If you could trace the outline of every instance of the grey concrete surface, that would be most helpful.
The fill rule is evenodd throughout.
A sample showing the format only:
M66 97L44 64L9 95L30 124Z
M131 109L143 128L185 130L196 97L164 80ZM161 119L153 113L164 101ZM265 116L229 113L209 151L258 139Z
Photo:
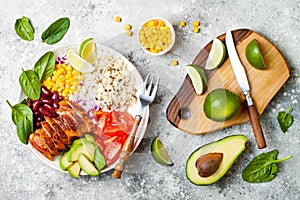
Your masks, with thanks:
M299 104L300 80L299 76L300 52L299 44L300 22L300 1L252 0L235 1L231 0L193 0L189 1L179 0L155 0L151 1L141 0L102 0L75 1L43 0L14 0L6 1L0 0L0 106L1 110L0 149L0 199L148 199L240 199L286 199L293 200L300 199L300 151ZM11 112L5 101L7 99L14 103L18 102L19 89L18 78L22 68L27 69L45 52L61 44L80 41L93 36L97 42L110 46L129 58L144 77L147 72L153 72L160 75L162 80L155 103L150 107L150 123L142 143L130 159L121 180L116 180L111 177L112 170L97 177L82 176L77 180L64 173L55 170L45 165L33 155L27 146L20 143L10 116ZM182 132L173 127L166 119L165 114L168 103L179 88L185 75L184 66L192 61L202 47L214 38L230 28L246 27L259 32L276 45L286 59L292 74L287 82L267 107L261 118L261 123L265 133L268 146L265 150L257 150L250 123L232 127L202 136L193 136ZM196 186L190 183L185 174L185 164L188 157L194 150L205 144L232 134L245 134L249 140L246 149L223 178L213 185L207 186ZM173 24L176 32L176 42L172 51L164 56L156 57L146 55L137 44L137 29L144 20L154 16L166 17ZM279 171L274 180L268 183L252 184L242 181L241 172L254 156L275 149L279 149L279 158L292 154L293 158L279 165ZM50 23L62 16L68 16L71 21L71 27L63 39L55 45L51 46L41 42L40 35ZM174 162L174 166L166 167L158 165L152 158L150 152L151 141L156 135L160 136L171 158ZM36 31L34 41L28 42L20 39L14 30L14 21L24 15L30 18ZM285 110L290 105L293 109L294 123L286 133L282 133L276 120L277 112ZM127 38L123 26L128 23L133 26L133 36ZM199 19L201 30L198 34L192 32L192 23ZM116 23L114 19L115 15L122 16L122 23ZM179 29L178 24L182 20L188 25ZM179 61L179 65L175 67L170 64L175 59Z

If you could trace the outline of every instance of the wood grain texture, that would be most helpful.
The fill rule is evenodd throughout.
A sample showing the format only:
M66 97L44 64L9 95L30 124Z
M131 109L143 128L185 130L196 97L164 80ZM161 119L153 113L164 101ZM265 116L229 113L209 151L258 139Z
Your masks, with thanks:
M208 88L203 95L196 95L190 79L188 75L186 77L178 92L173 98L168 106L166 114L169 121L173 125L183 131L192 134L203 134L239 124L242 124L249 121L245 99L243 94L239 87L230 63L228 56L226 56L224 63L218 69L211 71L206 71L208 78ZM251 95L259 115L261 115L268 104L274 96L287 80L290 74L288 66L284 58L276 47L268 40L259 34L249 29L239 29L232 32L238 54L247 74L251 90ZM206 95L211 91L218 88L224 88L228 89L236 94L240 97L241 105L236 115L231 119L224 122L216 122L211 120L206 117L203 111L203 105ZM266 70L259 70L252 67L245 57L245 49L248 43L254 39L257 40L267 68ZM204 68L209 53L212 45L212 41L204 47L194 59L193 64L197 65ZM190 117L186 118L182 117L181 111L184 107L184 110L190 109ZM225 38L225 33L217 37L224 42Z

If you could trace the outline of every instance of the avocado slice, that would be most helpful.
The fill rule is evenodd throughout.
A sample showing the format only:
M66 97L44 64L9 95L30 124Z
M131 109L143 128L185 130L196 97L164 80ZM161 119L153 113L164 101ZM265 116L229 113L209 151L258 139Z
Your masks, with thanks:
M234 136L229 136L222 139L205 145L199 148L192 153L189 157L186 164L186 175L190 182L196 185L208 185L212 184L216 182L223 177L232 165L237 158L245 149L245 145L247 141L247 137L243 135L232 135ZM213 174L207 177L202 177L197 173L199 172L196 166L197 159L201 156L209 153L222 153L223 157L219 167Z
M94 165L84 154L80 153L78 157L78 162L81 169L87 174L91 176L98 176L100 174L96 167Z
M86 156L92 161L94 160L94 153L96 149L96 145L90 142L84 142L81 144L77 144L79 145L73 148L75 149L71 149L68 156L68 161L70 162L79 160L78 159L78 157L80 153L82 153Z
M61 156L59 160L59 165L61 169L65 171L73 165L73 162L69 162L67 158L68 158L68 155L70 151L65 151L67 152L64 152Z
M69 168L68 169L69 174L74 178L78 178L78 177L80 173L81 168L80 167L78 162L74 162L74 164Z

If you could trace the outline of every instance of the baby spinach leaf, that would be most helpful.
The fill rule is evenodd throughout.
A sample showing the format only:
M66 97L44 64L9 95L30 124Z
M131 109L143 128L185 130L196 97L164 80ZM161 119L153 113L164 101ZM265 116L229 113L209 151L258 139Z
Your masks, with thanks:
M31 133L32 133L33 128L33 124L29 119L28 121L27 117L24 117L24 118L18 121L17 124L17 134L21 142L25 144L28 144L28 139Z
M288 113L290 112L292 108L290 106L285 112L281 111L278 114L277 119L279 123L281 130L285 133L292 124L293 122L293 116L290 114Z
M6 100L6 101L11 108L12 110L12 119L15 125L21 120L22 120L26 117L28 121L33 121L33 113L32 111L27 105L20 103L13 106L12 106L8 100Z
M23 17L16 20L14 28L16 32L21 38L25 40L30 41L34 39L34 32L35 32L33 27L32 26L30 21L28 17L23 16Z
M104 166L105 168L106 162L104 156L102 155L99 147L97 145L97 147L94 154L94 161L95 165L99 172Z
M33 100L37 100L40 98L41 90L41 86L40 81L37 75L33 70L29 70L25 71L22 69L23 72L21 74L19 78L19 82L23 92L24 92L26 96Z
M38 76L40 81L41 82L45 80L52 75L55 67L55 60L54 53L51 51L50 51L46 53L35 63L34 70Z
M54 22L43 32L41 37L42 41L46 43L51 45L56 43L61 40L68 30L70 25L70 21L69 18L65 17L63 18L61 18Z
M253 183L267 182L272 180L277 172L278 171L277 167L277 163L278 163L289 159L293 157L290 155L284 158L280 159L277 160L278 150L274 150L266 153L263 153L255 157L247 166L243 171L242 174L243 179L248 182Z

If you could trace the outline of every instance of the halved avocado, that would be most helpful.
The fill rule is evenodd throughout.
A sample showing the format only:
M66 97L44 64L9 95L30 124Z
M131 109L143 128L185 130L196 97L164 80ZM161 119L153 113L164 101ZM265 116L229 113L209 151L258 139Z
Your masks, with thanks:
M247 137L243 135L232 135L234 136L229 136L222 139L205 145L199 148L192 153L189 157L186 164L186 176L193 184L198 185L208 185L212 184L216 182L223 177L232 165L237 158L245 149L245 145L247 141ZM222 153L223 157L219 167L213 174L207 177L202 177L197 173L199 172L196 166L197 159L201 156L209 153Z

